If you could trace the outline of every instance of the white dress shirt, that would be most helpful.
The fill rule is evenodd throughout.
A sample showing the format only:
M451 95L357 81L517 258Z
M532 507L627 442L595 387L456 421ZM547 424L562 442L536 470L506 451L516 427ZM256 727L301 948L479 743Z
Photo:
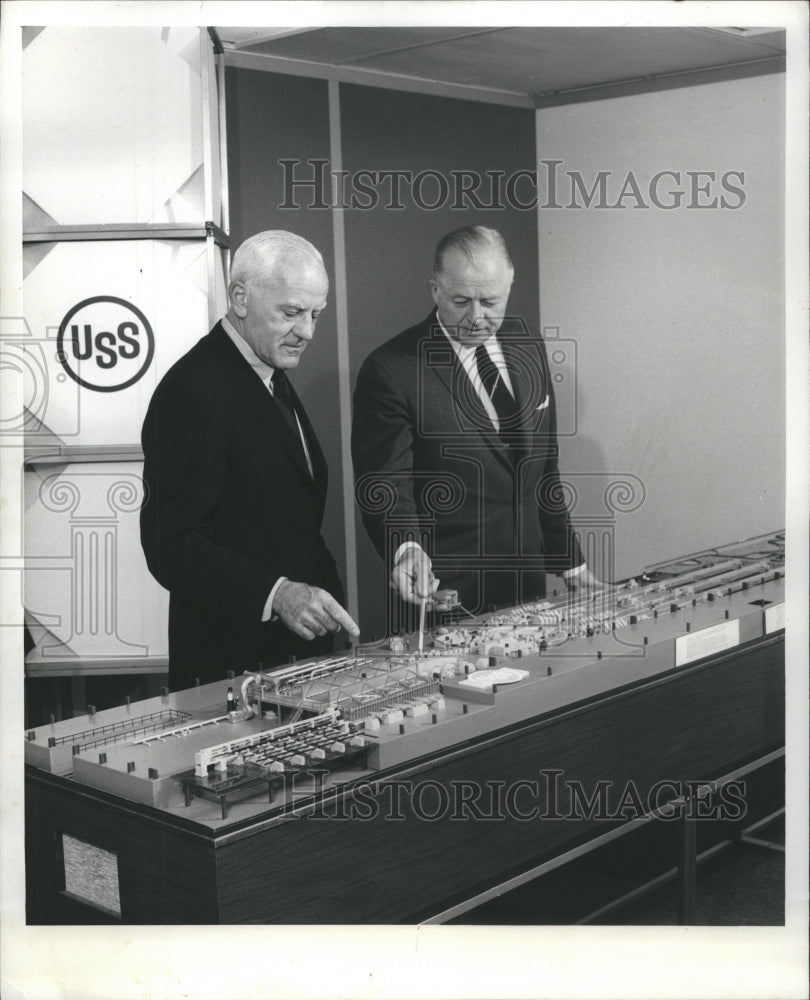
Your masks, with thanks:
M476 361L475 353L478 344L463 343L459 340L452 337L443 325L437 314L437 321L442 331L455 351L459 361L470 379L496 432L500 429L499 420L491 399L483 385ZM496 366L500 376L514 400L515 395L500 344L494 335L484 342L484 346L490 358Z

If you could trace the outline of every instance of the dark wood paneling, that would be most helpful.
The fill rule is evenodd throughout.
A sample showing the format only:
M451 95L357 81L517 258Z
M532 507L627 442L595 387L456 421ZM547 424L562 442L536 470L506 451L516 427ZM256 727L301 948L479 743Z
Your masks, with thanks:
M630 892L637 891L651 881L673 871L677 854L679 823L658 821L643 824L606 845L582 856L449 921L449 923L481 925L569 925L580 921ZM771 815L785 805L784 758L779 759L745 776L745 815L738 821L697 822L698 853L735 838L740 829ZM671 921L675 921L677 896L673 882L669 890L671 901ZM605 923L624 924L630 922L618 911L614 916L604 919ZM698 890L702 892L702 870L698 868Z
M118 860L121 919L123 923L218 923L218 902L214 843L171 828L127 804L107 802L71 782L34 772L26 778L26 840L27 910L29 923L53 922L53 914L76 909L57 894L65 887L61 853L61 833L65 833L115 854ZM98 922L109 922L102 914Z

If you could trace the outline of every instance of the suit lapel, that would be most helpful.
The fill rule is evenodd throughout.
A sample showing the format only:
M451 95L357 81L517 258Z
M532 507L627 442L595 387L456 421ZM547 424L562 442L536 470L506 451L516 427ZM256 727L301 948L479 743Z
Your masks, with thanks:
M527 436L539 432L548 415L551 403L548 375L540 346L534 341L526 337L525 342L502 342L502 348L509 372L518 407L522 415L521 429Z
M421 352L420 356L422 376L420 392L428 392L428 386L432 386L432 390L445 398L448 411L452 413L459 434L468 437L474 435L482 439L500 461L511 470L512 464L507 448L496 432L492 423L470 378L458 358L457 354L440 327L434 310L419 330L419 342L416 349Z
M291 396L305 436L312 465L312 477L316 483L321 484L325 488L328 471L327 463L312 425L297 393L288 379ZM309 478L309 471L304 462L304 468Z
M227 334L218 323L211 334L212 347L222 363L228 377L239 386L235 392L240 401L273 437L291 458L307 481L312 481L301 444L285 420L271 394L232 342ZM313 459L313 471L318 471L312 453L316 449L322 462L322 457L312 429L297 396L293 391L294 402L302 419Z
M435 309L418 330L418 338L415 347L423 376L421 385L426 387L434 377L451 396L454 390L455 370L457 366L457 358L439 324Z

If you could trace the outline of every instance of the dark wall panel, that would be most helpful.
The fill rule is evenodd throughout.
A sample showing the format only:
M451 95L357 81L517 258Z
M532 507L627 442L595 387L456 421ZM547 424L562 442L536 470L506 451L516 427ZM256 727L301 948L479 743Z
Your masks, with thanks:
M373 179L374 196L359 196L360 205L376 201L371 209L349 205L344 212L351 383L363 359L374 347L425 316L432 305L427 284L435 244L445 232L464 224L482 223L502 230L517 267L509 311L524 316L531 327L537 329L538 287L535 212L508 205L507 180L520 170L531 170L535 157L534 116L531 111L352 85L340 85L341 136L346 197L350 198L359 171L407 171L399 185L401 208L392 208L391 181ZM329 170L338 168L330 162L328 85L325 81L231 68L228 72L228 158L232 245L263 228L287 228L307 237L321 249L334 282L335 271ZM324 533L345 577L344 515L341 477L341 443L348 444L349 428L340 426L334 290L316 336L293 379L312 417L330 462L331 483ZM385 631L385 586L381 586L382 567L357 518L357 546L360 622L365 639ZM461 170L482 176L476 197L492 208L479 208L458 194ZM431 170L446 181L446 196L437 177L425 177L415 197L411 178ZM321 175L325 184L317 191L301 183L289 193L289 180L305 181ZM524 182L515 191L528 202L533 192ZM494 194L487 172L499 174ZM282 167L281 160L298 160L296 167ZM316 160L328 161L323 169L312 164Z
M324 81L270 73L228 68L226 81L231 243L235 249L246 237L263 230L280 228L292 231L311 241L323 254L331 282L329 305L320 318L317 331L291 380L304 402L329 462L330 484L324 526L324 536L338 563L345 586L345 547L341 463L337 345L334 278L335 270L331 211L327 210L284 209L284 169L279 160L301 159L303 172L309 159L329 159L328 84Z
M533 111L345 84L340 85L343 168L354 179L360 171L409 171L414 183L407 176L400 181L400 208L393 207L392 181L377 178L372 186L367 175L360 179L366 187L373 186L378 202L372 209L350 208L345 212L350 360L353 383L362 361L374 347L424 318L432 307L428 284L434 247L443 234L462 225L481 224L499 229L507 240L517 271L510 303L510 313L524 316L532 329L538 329L537 237L535 212L508 206L506 183L519 170L532 170L536 154ZM357 517L358 579L364 629L383 632L386 587L381 585L382 566ZM452 207L466 198L455 198L461 170L477 173L484 179L476 194L481 202L501 208ZM439 179L425 176L419 189L414 181L421 171L437 171L447 182L446 198ZM503 172L493 199L486 172ZM519 199L528 203L533 192L524 182L515 188ZM357 200L365 204L374 200L372 195L359 195Z

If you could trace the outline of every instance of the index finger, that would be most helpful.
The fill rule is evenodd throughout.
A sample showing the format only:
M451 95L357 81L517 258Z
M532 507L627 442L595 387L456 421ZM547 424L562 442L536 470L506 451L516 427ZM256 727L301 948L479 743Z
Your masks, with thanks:
M347 633L356 637L361 633L358 626L351 617L331 595L326 595L322 602L324 610L328 612L339 625L344 628Z
M413 585L413 590L420 599L427 599L431 597L435 588L433 584L434 577L430 566L422 562L417 568L412 581Z

